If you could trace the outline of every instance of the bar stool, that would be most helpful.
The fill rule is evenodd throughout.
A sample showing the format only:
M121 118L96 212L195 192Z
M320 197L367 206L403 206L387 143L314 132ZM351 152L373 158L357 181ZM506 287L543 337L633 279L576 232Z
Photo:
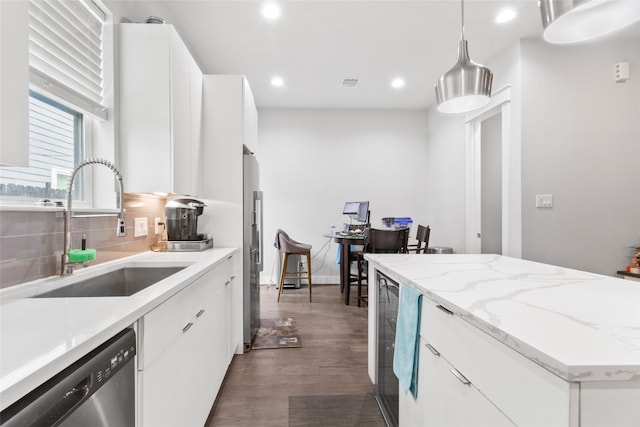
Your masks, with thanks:
M276 237L277 247L283 255L282 262L278 296L277 301L279 302L281 294L283 290L285 279L304 279L306 274L306 280L308 281L309 291L309 301L312 302L312 287L311 274L310 253L312 246L310 245L298 242L290 238L287 233L281 230L277 230ZM287 272L288 255L305 255L307 260L306 267L306 271Z

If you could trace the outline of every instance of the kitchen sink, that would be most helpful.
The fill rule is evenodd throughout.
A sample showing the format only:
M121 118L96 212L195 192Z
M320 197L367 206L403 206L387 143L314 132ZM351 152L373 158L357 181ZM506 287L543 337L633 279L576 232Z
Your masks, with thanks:
M176 273L186 267L124 267L98 276L92 277L82 281L47 292L34 296L34 298L59 298L82 297L113 297L130 296Z

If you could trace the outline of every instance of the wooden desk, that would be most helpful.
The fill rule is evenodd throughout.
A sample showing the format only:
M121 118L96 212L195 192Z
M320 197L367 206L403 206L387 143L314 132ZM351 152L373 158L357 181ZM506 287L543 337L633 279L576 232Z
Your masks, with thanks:
M350 270L349 249L350 245L364 245L364 235L344 235L337 233L328 233L323 235L326 237L333 238L335 242L339 244L341 249L340 283L340 288L342 293L344 293L344 297L345 305L349 305L350 289Z

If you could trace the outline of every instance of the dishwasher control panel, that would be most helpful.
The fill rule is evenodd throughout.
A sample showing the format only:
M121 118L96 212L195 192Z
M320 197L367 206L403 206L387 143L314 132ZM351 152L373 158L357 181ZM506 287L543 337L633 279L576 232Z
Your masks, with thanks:
M0 413L0 427L26 426L94 425L92 421L86 421L81 417L90 411L82 411L83 404L93 396L101 388L118 372L129 365L129 370L122 372L125 377L130 376L127 387L132 397L134 392L134 372L132 363L136 353L136 343L135 334L132 329L125 329L90 352L54 376ZM133 396L130 401L123 404L128 410L116 410L117 413L133 413ZM136 416L132 415L130 419L113 425L133 425ZM80 424L75 422L81 418Z
M135 343L127 345L124 342L125 346L112 349L111 353L105 353L106 358L102 364L96 367L94 371L95 379L99 384L106 380L118 371L119 367L125 364L129 361L132 360L136 353Z

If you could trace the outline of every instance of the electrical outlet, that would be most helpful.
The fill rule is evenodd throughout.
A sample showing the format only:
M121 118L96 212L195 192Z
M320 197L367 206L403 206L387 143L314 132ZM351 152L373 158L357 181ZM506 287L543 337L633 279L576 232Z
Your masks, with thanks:
M551 195L536 195L536 207L539 208L552 208L553 206L553 196Z
M141 218L135 218L134 221L134 237L138 237L145 236L148 234L148 224L147 219L148 218L145 217Z
M163 228L161 224L162 223L162 219L160 217L156 217L154 221L155 227L155 231L154 231L156 235L161 234L163 230Z

